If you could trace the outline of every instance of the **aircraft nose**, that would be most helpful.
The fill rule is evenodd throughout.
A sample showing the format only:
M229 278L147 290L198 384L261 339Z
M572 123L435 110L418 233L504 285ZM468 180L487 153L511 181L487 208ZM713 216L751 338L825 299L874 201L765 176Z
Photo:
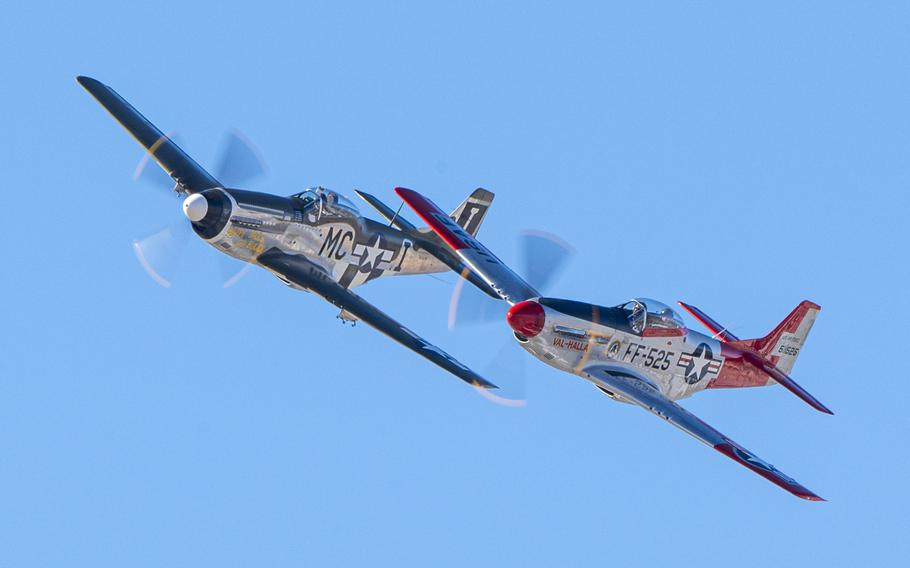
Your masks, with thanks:
M188 219L193 222L200 222L208 212L208 201L201 193L196 193L187 197L183 203L183 212Z
M532 301L523 301L513 305L508 311L506 317L508 325L517 333L525 337L530 338L536 336L543 330L545 322L545 315L543 307L539 303Z
M184 201L182 207L184 214L192 223L193 230L201 237L205 239L211 239L218 235L227 225L230 221L233 208L230 196L223 190L219 188L213 188L188 196Z

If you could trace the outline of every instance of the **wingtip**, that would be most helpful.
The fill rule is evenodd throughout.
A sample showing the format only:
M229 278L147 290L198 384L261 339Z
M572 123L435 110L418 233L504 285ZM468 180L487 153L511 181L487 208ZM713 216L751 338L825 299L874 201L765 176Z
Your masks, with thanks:
M727 439L721 443L713 445L714 449L742 465L798 498L811 501L827 501L798 482L782 473L747 450Z
M77 75L76 80L80 85L86 88L92 85L99 84L101 83L99 81L91 77L83 75Z
M829 415L834 415L834 412L828 407L813 396L810 395L812 401L810 404L814 408L820 412Z
M824 414L830 415L834 415L833 411L790 378L790 377L784 374L783 377L773 376L774 379L785 388L816 410Z
M407 188L399 186L398 186L394 188L394 191L400 198L405 199L405 198L407 194L414 193L413 190L411 190Z

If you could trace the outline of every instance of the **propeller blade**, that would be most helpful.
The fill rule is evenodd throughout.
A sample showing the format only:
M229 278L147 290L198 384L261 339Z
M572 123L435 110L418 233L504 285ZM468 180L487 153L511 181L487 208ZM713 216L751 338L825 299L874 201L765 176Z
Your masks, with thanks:
M529 230L519 234L522 274L529 283L540 292L545 292L547 288L565 268L574 251L573 247L555 235L540 231ZM457 324L486 323L504 318L502 303L477 290L461 277L456 283L450 302L448 316L448 329L454 329Z
M172 178L160 167L153 160L150 153L146 152L142 156L135 169L133 175L134 181L141 181L151 186L155 186L164 190L170 190L176 185ZM176 143L177 141L173 133L169 133L165 136Z
M530 285L541 292L545 291L565 268L569 259L574 255L574 248L566 242L552 234L540 231L529 230L522 233L519 238L520 243L521 273Z
M457 324L466 324L485 323L505 318L504 303L489 296L480 291L463 278L459 278L456 282L450 301L448 320L448 329L453 330Z
M222 288L228 288L234 285L245 275L250 271L253 265L239 260L221 253L218 258L219 260L219 267L222 278Z
M171 278L179 266L179 262L188 241L191 228L188 222L182 218L155 233L144 238L133 242L133 250L140 264L147 274L158 284L166 288L171 287Z
M266 170L264 163L259 153L248 139L236 129L230 129L225 133L219 154L215 176L220 181L228 187L239 187L264 174Z
M475 389L481 396L498 405L514 408L519 408L525 406L527 402L526 383L526 366L527 355L513 338L502 346L485 369L484 376L492 377L499 389ZM502 311L502 303L499 310Z

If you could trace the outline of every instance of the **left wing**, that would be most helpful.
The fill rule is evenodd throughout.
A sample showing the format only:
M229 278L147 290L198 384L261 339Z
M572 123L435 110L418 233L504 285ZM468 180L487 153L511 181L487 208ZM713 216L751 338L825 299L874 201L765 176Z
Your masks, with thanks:
M815 501L824 501L819 496L759 458L660 393L648 380L629 369L602 365L594 365L583 370L582 375L600 388L637 405L663 419L730 458L800 498Z
M258 257L259 263L283 278L322 297L337 307L352 315L468 383L481 388L498 388L493 384L487 381L439 348L431 344L360 297L331 279L321 268L304 257L297 255L290 255L273 248Z

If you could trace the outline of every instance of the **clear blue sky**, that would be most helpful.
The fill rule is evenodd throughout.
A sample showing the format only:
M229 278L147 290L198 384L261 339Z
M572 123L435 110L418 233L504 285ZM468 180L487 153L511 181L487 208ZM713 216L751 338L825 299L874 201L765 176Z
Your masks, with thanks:
M231 3L81 2L65 6L7 5L0 23L4 264L0 286L0 566L138 566L517 565L846 566L902 563L910 552L906 330L910 164L910 17L906 3L776 3L754 8L674 2L644 6L480 4ZM229 290L219 288L216 251L192 242L172 290L157 287L136 264L129 243L172 221L180 203L130 180L141 150L73 80L76 74L91 74L116 88L164 130L178 130L188 152L210 165L222 130L236 126L257 143L271 172L256 188L286 194L316 183L345 192L359 187L395 204L392 187L409 185L449 208L479 185L498 194L481 235L506 260L515 260L515 235L526 227L548 230L573 243L579 252L551 293L610 304L637 295L692 301L745 337L763 335L804 297L824 306L793 375L837 413L832 417L815 412L781 388L706 392L684 405L830 501L818 504L798 500L640 410L611 402L581 380L528 359L529 404L520 411L491 405L450 376L363 326L343 328L329 305L257 271ZM378 281L361 290L363 295L481 371L508 336L502 323L447 331L444 321L453 276Z

